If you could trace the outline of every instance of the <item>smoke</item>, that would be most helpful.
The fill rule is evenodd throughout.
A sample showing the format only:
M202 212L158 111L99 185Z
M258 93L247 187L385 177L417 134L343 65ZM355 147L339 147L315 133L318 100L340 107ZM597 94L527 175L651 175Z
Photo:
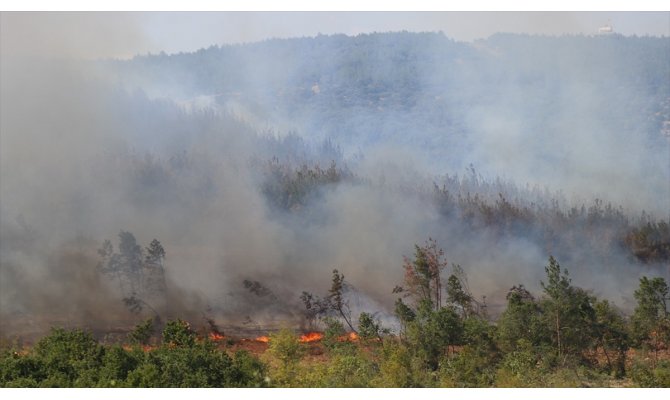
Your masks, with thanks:
M106 238L118 249L117 233L131 231L144 248L156 237L164 245L167 293L161 304L151 304L162 317L179 316L201 322L203 312L222 325L250 322L266 327L286 321L303 324L299 294L304 290L326 295L333 269L338 269L357 290L351 304L356 310L389 312L395 298L390 290L403 279L402 260L432 236L444 248L449 262L460 264L468 275L474 295L486 295L492 305L501 304L508 287L520 283L538 291L549 252L529 227L516 235L502 236L492 227L465 224L465 216L445 215L433 198L433 183L446 183L454 196L478 195L493 205L500 193L522 205L558 199L564 209L599 196L627 208L632 215L645 209L662 216L667 212L668 184L662 151L650 151L646 138L602 119L602 110L615 103L614 115L627 109L582 78L533 92L514 81L491 86L491 93L481 93L482 85L462 83L461 90L432 87L429 82L445 73L428 67L410 72L420 97L405 105L404 93L381 92L371 107L362 101L351 106L334 90L349 78L333 66L356 61L356 56L327 46L318 51L325 76L300 76L308 60L297 57L292 44L274 41L231 49L238 54L218 78L237 89L226 93L211 93L200 75L170 75L141 58L123 63L91 62L90 58L127 55L127 50L146 40L134 15L65 14L2 14L0 190L0 312L4 334L39 331L54 323L95 327L128 326L140 319L125 306L116 280L98 270L102 259L96 251ZM655 266L644 271L619 249L604 261L591 250L568 245L562 252L576 284L592 289L624 306L641 273L660 273ZM438 35L419 46L418 57L446 53L459 76L494 80L495 71L470 71L457 63L505 56L508 48L447 43ZM376 38L378 47L366 72L394 79L395 65L384 46L395 43L394 37ZM460 117L434 121L422 114L440 101L445 98L446 109L481 98L473 108L456 108ZM261 282L273 295L259 296L244 288L244 279ZM471 163L487 173L488 181L469 173L453 178ZM569 77L582 72L571 69L577 60L564 60ZM521 186L493 180L497 173ZM143 75L132 70L148 66L151 73ZM333 144L322 139L340 131ZM511 68L533 62L517 59ZM526 77L531 72L519 70L514 77ZM535 185L557 192L529 189ZM544 119L550 106L552 119ZM537 111L541 119L527 117ZM633 96L647 96L642 89ZM341 37L323 40L355 40Z
M472 151L470 155L472 162L484 171L501 171L521 183L537 184L562 191L575 203L586 202L590 198L602 198L631 210L644 210L667 219L669 208L666 200L670 197L670 142L663 137L658 127L644 126L652 115L640 116L647 111L640 100L654 98L656 88L625 80L634 79L621 70L626 68L614 63L619 59L615 50L603 49L610 44L605 41L594 49L600 53L594 56L576 48L560 52L560 57L547 54L550 59L540 59L540 68L558 72L565 77L537 76L538 68L529 65L538 58L529 56L544 42L550 44L553 40L537 38L534 45L529 38L517 40L523 45L528 42L527 54L519 54L518 49L506 44L503 36L498 43L491 41L502 68L519 68L509 71L510 81L492 86L490 95L496 100L478 105L468 111L466 118L471 131ZM540 84L523 84L524 80L538 80ZM657 97L659 102L668 97L666 93Z

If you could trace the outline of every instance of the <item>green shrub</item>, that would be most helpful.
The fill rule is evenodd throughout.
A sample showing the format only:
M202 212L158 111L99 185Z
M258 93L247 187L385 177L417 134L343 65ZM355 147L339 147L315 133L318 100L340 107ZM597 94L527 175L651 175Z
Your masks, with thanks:
M191 328L188 322L183 321L180 319L176 320L172 320L167 322L162 334L164 344L171 346L179 346L192 347L195 343L196 334Z
M46 376L40 385L44 387L84 387L95 386L97 379L96 375L100 368L105 351L103 347L94 340L90 333L77 329L69 331L59 328L54 328L49 335L40 340L34 348L35 358L44 365Z

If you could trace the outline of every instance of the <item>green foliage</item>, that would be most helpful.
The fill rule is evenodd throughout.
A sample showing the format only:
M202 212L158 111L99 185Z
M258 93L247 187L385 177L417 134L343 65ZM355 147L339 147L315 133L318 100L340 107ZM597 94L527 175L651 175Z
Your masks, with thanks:
M388 330L381 327L381 324L375 320L371 314L363 312L359 315L358 334L360 339L369 344L373 340L377 340L382 341L382 334L388 333Z
M467 344L454 356L447 359L442 365L440 369L440 386L447 387L491 387L495 380L495 365L487 355Z
M148 354L148 361L157 367L157 381L151 386L168 387L224 387L228 386L229 371L232 366L232 361L226 353L213 351L210 347L203 343L188 347L162 348Z
M359 352L352 354L346 354L338 355L329 361L327 372L328 379L326 382L326 387L369 387L371 378L374 376L375 370L374 365Z
M129 387L144 388L156 388L163 387L161 379L161 374L160 367L158 366L156 358L149 358L146 362L141 364L140 366L129 373L126 382ZM114 386L119 386L115 384Z
M495 379L495 367L499 359L499 353L495 341L496 334L495 327L483 319L475 316L463 320L463 336L462 341L465 345L455 354L443 360L440 369L441 385L451 387L487 387L492 386Z
M516 350L508 352L502 360L496 373L496 386L501 387L536 387L541 386L543 372L547 372L539 368L540 357L532 343L525 339L519 339L515 346Z
M401 325L401 336L405 334L407 329L408 324L414 321L416 317L416 314L413 309L412 309L402 301L402 299L398 298L395 303L395 313Z
M0 387L39 387L40 382L46 379L49 372L43 362L32 354L22 355L15 351L5 350L0 353Z
M541 282L546 296L541 305L544 312L544 321L551 333L551 339L559 361L562 365L569 359L578 359L582 357L582 352L592 346L595 335L593 331L595 324L595 312L593 308L594 298L581 289L572 286L567 270L561 271L560 265L554 258L550 256L549 265L544 269L547 273L547 283Z
M415 245L415 252L413 261L405 257L404 263L405 281L409 294L413 297L416 304L428 304L436 310L440 308L442 304L442 289L441 272L447 266L447 262L443 261L444 255L444 251L437 246L437 242L430 238L424 246Z
M448 354L449 347L462 344L463 334L463 322L453 307L443 307L436 311L432 311L430 303L426 302L418 310L416 319L408 325L407 334L407 341L415 356L422 360L426 368L432 371L437 370L441 359Z
M352 346L349 342L341 341L340 338L346 334L346 331L343 324L337 319L331 317L327 317L323 319L325 327L322 343L325 349L330 352L347 350L345 349Z
M636 258L646 263L662 261L666 261L670 259L670 224L662 220L660 221L650 221L643 225L633 228L625 237L624 242Z
M424 386L423 382L426 380L426 373L424 367L417 368L410 351L409 347L398 341L387 341L382 351L378 366L379 370L378 374L373 378L372 383L374 387L385 387L402 388L419 387Z
M175 319L167 322L162 334L163 344L170 346L186 347L190 347L194 346L196 337L195 333L191 328L189 323L181 320L182 319Z
M492 362L497 358L499 352L496 341L497 331L496 326L491 324L485 319L476 316L472 316L463 320L463 343L468 345L473 349L490 358Z
M268 351L269 355L276 361L276 368L271 370L272 383L281 386L294 387L298 385L297 379L298 365L299 361L303 358L305 351L296 334L291 330L284 328L270 335Z
M188 345L173 345L163 346L145 353L139 348L126 350L119 346L104 347L92 339L91 335L80 330L67 331L56 327L29 352L24 354L8 351L0 352L0 387L260 387L266 385L266 366L256 358L243 351L237 352L232 359L225 351L220 351L209 341Z
M654 367L653 363L648 360L644 360L637 358L632 364L629 374L636 386L646 388L670 388L670 360L665 360L659 361Z
M447 292L447 301L458 308L463 316L466 317L473 313L473 309L472 304L473 300L471 295L465 291L459 278L454 273L448 277L446 292Z
M626 322L622 314L612 305L606 300L595 302L596 327L595 325L596 342L603 351L607 361L606 372L610 373L614 372L615 378L622 378L626 373L625 367L626 363L626 355L630 341Z
M232 386L239 387L266 387L267 366L254 356L245 350L240 350L235 353L233 359L233 382L237 382Z
M630 327L623 314L607 301L597 299L572 283L567 273L552 256L546 269L548 282L542 282L544 296L539 302L521 285L513 287L507 295L507 307L495 325L474 311L463 312L472 301L462 278L447 281L447 306L435 308L435 294L420 299L414 308L397 299L396 314L403 327L401 337L388 336L371 313L362 312L358 320L360 343L340 340L347 333L341 319L324 317L326 327L321 344L326 351L318 357L305 357L307 349L316 350L320 344L303 345L292 330L284 329L272 334L263 362L246 351L239 351L232 355L219 349L209 340L199 341L189 324L179 319L168 321L162 333L164 345L151 349L134 346L130 351L117 345L102 346L86 331L55 328L29 351L14 351L6 345L0 350L0 387L261 387L265 386L296 387L586 387L627 384L621 379L627 374L635 385L643 387L670 387L670 362L663 357L669 289L664 279L643 277L634 295L638 302ZM145 320L129 336L135 344L147 344L154 321ZM334 270L333 292L327 303L345 302L341 293L345 278ZM640 353L627 372L627 354L632 342L629 335L635 333ZM383 337L383 346L372 346ZM305 298L313 305L314 298Z
M344 299L344 293L346 285L343 274L340 274L338 270L334 268L333 272L332 283L328 298L332 309L340 315L352 331L356 333L356 331L352 324L349 306Z
M102 362L98 386L103 387L120 387L124 386L129 374L139 366L144 361L144 355L140 352L130 352L125 350L119 346L113 346L106 349Z
M655 355L654 359L657 360L658 356L658 350L663 346L667 347L670 340L670 314L668 308L668 303L670 300L668 285L664 279L660 277L650 279L645 276L640 279L640 287L634 292L634 296L637 301L637 305L632 316L632 330L633 336L637 343L642 345L654 351Z
M35 357L45 366L46 379L42 381L41 386L54 387L83 387L92 386L96 378L94 374L101 367L105 349L97 343L89 332L77 329L69 331L59 328L53 328L50 334L39 341L34 348Z
M507 306L497 322L498 345L504 352L511 352L516 350L518 341L523 340L533 346L537 347L550 342L550 335L548 327L544 324L543 319L542 310L530 292L525 289L523 285L512 287L507 295Z
M132 344L147 345L151 337L155 331L154 320L153 318L148 318L143 322L137 325L135 328L128 336Z

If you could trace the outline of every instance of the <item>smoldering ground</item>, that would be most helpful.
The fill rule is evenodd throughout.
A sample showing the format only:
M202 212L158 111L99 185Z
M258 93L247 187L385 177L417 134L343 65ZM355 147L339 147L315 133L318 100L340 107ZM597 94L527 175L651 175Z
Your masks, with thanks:
M640 274L665 274L664 265L641 265L621 248L607 244L602 252L568 238L551 247L538 238L534 226L519 227L513 235L501 235L496 226L469 218L461 205L450 214L434 196L434 183L445 186L454 199L477 195L492 205L502 196L520 207L556 202L558 211L580 206L574 194L590 199L596 194L625 206L623 213L633 221L643 207L663 216L664 176L662 152L655 150L646 158L647 141L616 132L605 134L611 127L586 111L602 107L590 88L562 88L557 115L547 133L530 139L524 135L527 93L512 84L498 95L509 94L503 104L486 102L463 118L471 135L456 147L448 147L436 152L454 163L435 161L436 148L426 152L426 135L409 129L401 140L390 140L342 138L344 151L308 129L319 119L318 110L292 110L295 121L307 121L297 134L259 129L273 121L266 102L277 98L264 95L246 115L228 113L231 105L182 108L175 99L146 96L142 90L111 76L108 65L81 60L75 46L50 44L51 54L41 54L38 35L18 36L13 14L3 14L0 188L0 311L4 335L29 329L42 330L54 323L102 328L133 323L147 315L133 315L122 300L124 295L113 278L100 272L97 250L106 238L118 249L118 232L131 231L144 248L156 237L166 249L165 270L168 291L157 312L164 317L176 316L202 322L203 313L222 323L252 321L258 324L304 323L299 296L303 289L321 295L328 291L332 269L338 269L355 289L350 301L357 311L380 311L390 325L389 311L396 296L390 290L403 279L402 260L432 236L446 252L448 262L460 264L469 277L471 291L496 305L512 285L522 283L538 292L547 258L552 252L572 274L575 283L627 307ZM410 128L422 107L410 112L371 114L364 108L348 108L339 118L364 121L381 118L384 126ZM268 69L261 68L248 72L249 92L270 84ZM261 283L272 295L259 296L243 286L244 279ZM570 132L550 144L562 155L555 159L543 149L551 135ZM485 166L489 179L465 170L466 161ZM421 71L422 90L435 90L426 83L436 71L428 67ZM528 182L549 181L554 192L523 186ZM494 180L494 174L506 175L521 186ZM175 85L174 93L196 90ZM280 126L302 125L282 119ZM390 62L380 49L379 62ZM473 88L463 96L481 95ZM611 175L623 177L612 186ZM625 193L638 193L630 203ZM632 155L624 162L609 159ZM47 20L39 28L49 33ZM593 230L595 237L608 230ZM140 31L131 23L130 32ZM334 172L327 171L334 160ZM659 174L647 173L657 167Z

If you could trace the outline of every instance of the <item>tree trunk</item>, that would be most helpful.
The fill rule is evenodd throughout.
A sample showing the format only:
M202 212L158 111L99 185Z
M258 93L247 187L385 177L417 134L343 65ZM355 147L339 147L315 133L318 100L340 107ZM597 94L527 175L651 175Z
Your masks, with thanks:
M611 373L612 369L612 365L611 360L608 354L605 343L604 339L601 338L600 341L601 341L601 345L603 349L603 351L606 357L608 368L608 372Z
M342 309L343 308L338 308L338 310L340 314L343 318L347 324L354 333L357 333L356 329L354 329L354 328L349 320L345 315Z
M556 319L556 326L557 338L558 354L559 360L562 355L561 343L560 324L560 320L559 315L557 312Z

